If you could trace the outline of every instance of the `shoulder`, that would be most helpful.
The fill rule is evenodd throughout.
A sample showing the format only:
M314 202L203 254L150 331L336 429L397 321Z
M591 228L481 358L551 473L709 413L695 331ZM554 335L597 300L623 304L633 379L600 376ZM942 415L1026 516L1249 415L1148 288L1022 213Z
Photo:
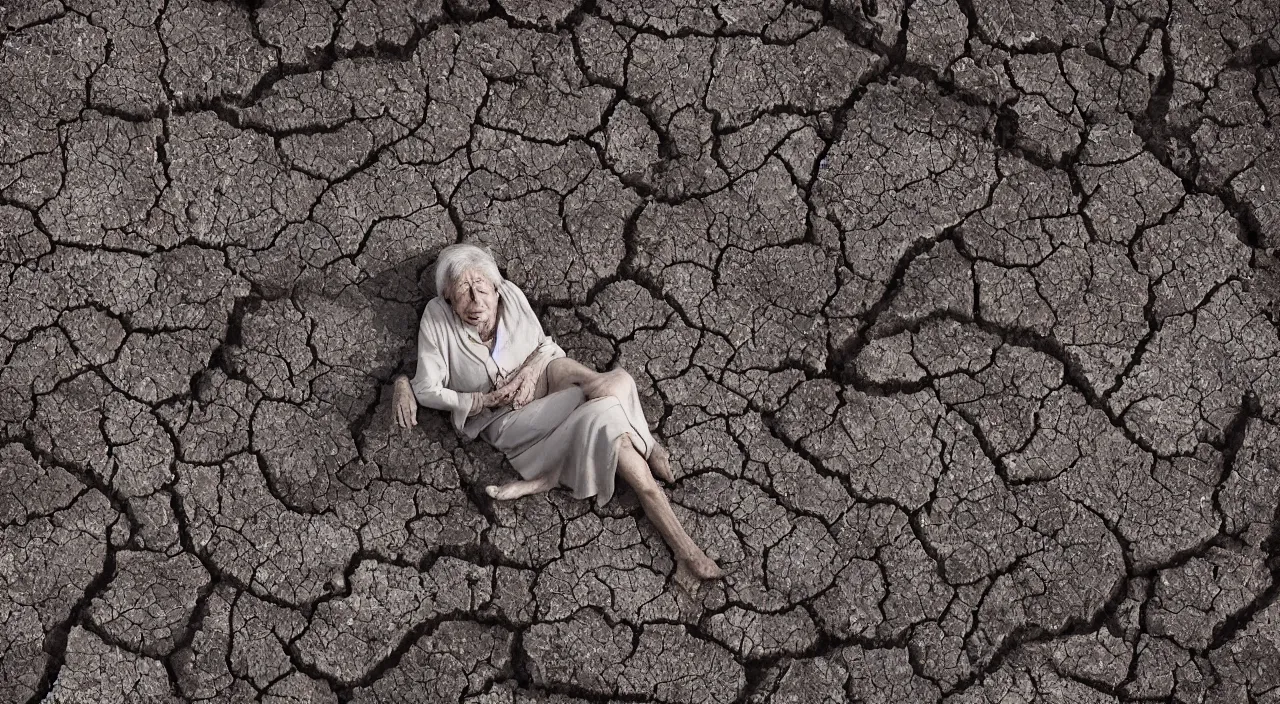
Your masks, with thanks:
M522 311L531 311L530 305L522 290L515 284L509 280L504 280L499 287L499 294L506 304L518 308Z
M437 296L427 303L421 316L419 328L420 332L436 337L441 336L454 322L454 313L443 297Z

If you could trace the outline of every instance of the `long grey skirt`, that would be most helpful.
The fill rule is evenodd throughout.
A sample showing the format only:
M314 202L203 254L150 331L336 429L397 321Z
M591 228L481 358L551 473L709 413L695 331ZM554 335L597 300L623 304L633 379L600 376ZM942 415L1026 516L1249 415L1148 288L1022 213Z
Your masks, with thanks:
M508 412L497 418L482 431L483 439L505 455L517 473L526 480L551 474L578 499L595 496L598 506L607 503L614 494L617 460L616 439L629 432L633 446L647 460L654 446L634 384L628 384L628 390L621 398L612 396L587 401L581 387L573 386L535 399L521 409Z

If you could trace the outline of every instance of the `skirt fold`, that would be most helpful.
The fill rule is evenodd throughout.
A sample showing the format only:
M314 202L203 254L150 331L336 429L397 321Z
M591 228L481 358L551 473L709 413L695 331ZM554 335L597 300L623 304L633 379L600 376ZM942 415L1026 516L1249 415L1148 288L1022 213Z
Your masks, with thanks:
M596 496L598 506L607 503L614 494L617 460L616 439L629 432L633 445L641 455L647 458L652 450L653 441L633 386L623 399L612 396L587 400L580 387L574 386L539 398L522 408L505 414L484 429L483 438L506 456L517 473L526 480L551 474L578 499Z

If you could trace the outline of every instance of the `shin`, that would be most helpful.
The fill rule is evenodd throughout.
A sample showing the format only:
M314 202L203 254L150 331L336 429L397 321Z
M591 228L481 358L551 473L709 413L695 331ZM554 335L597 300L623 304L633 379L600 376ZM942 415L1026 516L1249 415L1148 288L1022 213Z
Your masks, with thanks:
M678 521L665 494L655 481L644 458L635 449L628 434L624 434L618 441L618 474L635 490L646 515L655 526L673 552L680 566L700 579L713 579L722 576L723 572L694 542Z

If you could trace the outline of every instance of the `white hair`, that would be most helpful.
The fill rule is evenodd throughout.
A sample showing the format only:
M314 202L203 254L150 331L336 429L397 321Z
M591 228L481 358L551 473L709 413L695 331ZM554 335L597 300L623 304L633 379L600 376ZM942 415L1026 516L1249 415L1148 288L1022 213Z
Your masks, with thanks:
M471 244L462 243L450 245L444 248L437 257L435 268L435 283L437 295L447 298L447 293L460 276L468 270L475 269L487 278L497 291L503 281L495 260L487 248Z

